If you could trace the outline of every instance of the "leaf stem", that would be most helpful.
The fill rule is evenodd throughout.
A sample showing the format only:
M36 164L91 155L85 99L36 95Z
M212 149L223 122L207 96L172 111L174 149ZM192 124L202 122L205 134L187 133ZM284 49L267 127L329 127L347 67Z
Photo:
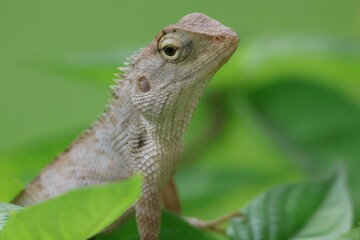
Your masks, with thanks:
M226 230L218 226L236 217L244 218L245 216L242 212L238 211L234 212L230 213L217 218L209 221L204 221L194 217L185 217L186 220L192 225L198 228L208 230L214 231L221 234L226 234Z

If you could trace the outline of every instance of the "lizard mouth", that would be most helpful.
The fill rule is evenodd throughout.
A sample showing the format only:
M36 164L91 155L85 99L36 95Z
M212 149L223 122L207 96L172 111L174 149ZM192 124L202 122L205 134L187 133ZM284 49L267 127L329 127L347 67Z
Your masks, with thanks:
M225 57L220 62L221 67L224 64L229 60L236 50L238 46L239 39L236 33L234 33L235 35L231 37L229 37L229 41L228 39L227 43L222 49L225 53Z
M216 50L211 53L212 54L202 56L202 60L201 58L199 62L202 62L202 64L194 67L199 69L202 68L207 68L207 70L203 73L208 73L212 76L213 75L229 60L236 50L238 45L239 39L236 33L233 32L234 34L230 36L226 36L222 43L218 43L223 45ZM205 78L208 76L204 76Z

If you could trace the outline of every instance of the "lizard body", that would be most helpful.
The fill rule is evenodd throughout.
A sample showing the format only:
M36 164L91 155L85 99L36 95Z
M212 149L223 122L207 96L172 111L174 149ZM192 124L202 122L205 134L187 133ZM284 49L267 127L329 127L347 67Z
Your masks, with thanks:
M101 118L90 128L86 131L61 155L40 173L38 177L14 200L15 204L26 206L51 198L73 189L126 179L135 173L140 171L144 176L141 196L129 212L135 211L140 236L142 240L157 240L159 235L161 212L160 193L175 170L180 156L184 135L193 112L208 82L216 72L231 56L237 47L238 39L237 34L220 23L202 14L194 13L184 17L177 23L164 28L149 45L130 58L130 62L126 68L121 68L124 74L119 74L119 79L114 87L114 98Z

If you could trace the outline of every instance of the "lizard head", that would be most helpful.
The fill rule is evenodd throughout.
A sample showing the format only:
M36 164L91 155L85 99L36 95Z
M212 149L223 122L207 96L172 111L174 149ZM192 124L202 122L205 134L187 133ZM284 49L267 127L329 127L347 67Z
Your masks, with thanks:
M181 118L183 122L188 122L195 107L202 94L205 87L210 79L223 64L225 64L237 48L238 40L237 34L229 28L207 16L199 13L193 13L182 18L178 23L165 27L147 47L143 49L136 55L132 59L129 70L126 74L126 78L130 79L132 84L131 89L132 100L134 105L140 114L150 121L154 122L165 121L176 118Z

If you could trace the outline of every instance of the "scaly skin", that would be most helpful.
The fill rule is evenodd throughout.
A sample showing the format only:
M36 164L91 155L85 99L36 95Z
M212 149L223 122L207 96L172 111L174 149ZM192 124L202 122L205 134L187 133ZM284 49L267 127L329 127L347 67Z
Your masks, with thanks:
M141 172L144 176L141 196L127 215L135 211L140 236L142 240L154 240L158 239L160 228L161 211L160 196L162 190L175 170L180 156L184 135L193 112L206 86L211 78L216 72L231 56L237 47L238 41L237 34L220 23L202 14L195 13L186 16L177 23L164 28L149 45L131 58L128 67L120 69L125 73L119 75L118 85L114 86L114 98L106 111L98 121L84 133L61 155L54 162L44 169L38 177L14 200L15 204L25 206L33 204L64 193L73 189L126 179L136 172Z

